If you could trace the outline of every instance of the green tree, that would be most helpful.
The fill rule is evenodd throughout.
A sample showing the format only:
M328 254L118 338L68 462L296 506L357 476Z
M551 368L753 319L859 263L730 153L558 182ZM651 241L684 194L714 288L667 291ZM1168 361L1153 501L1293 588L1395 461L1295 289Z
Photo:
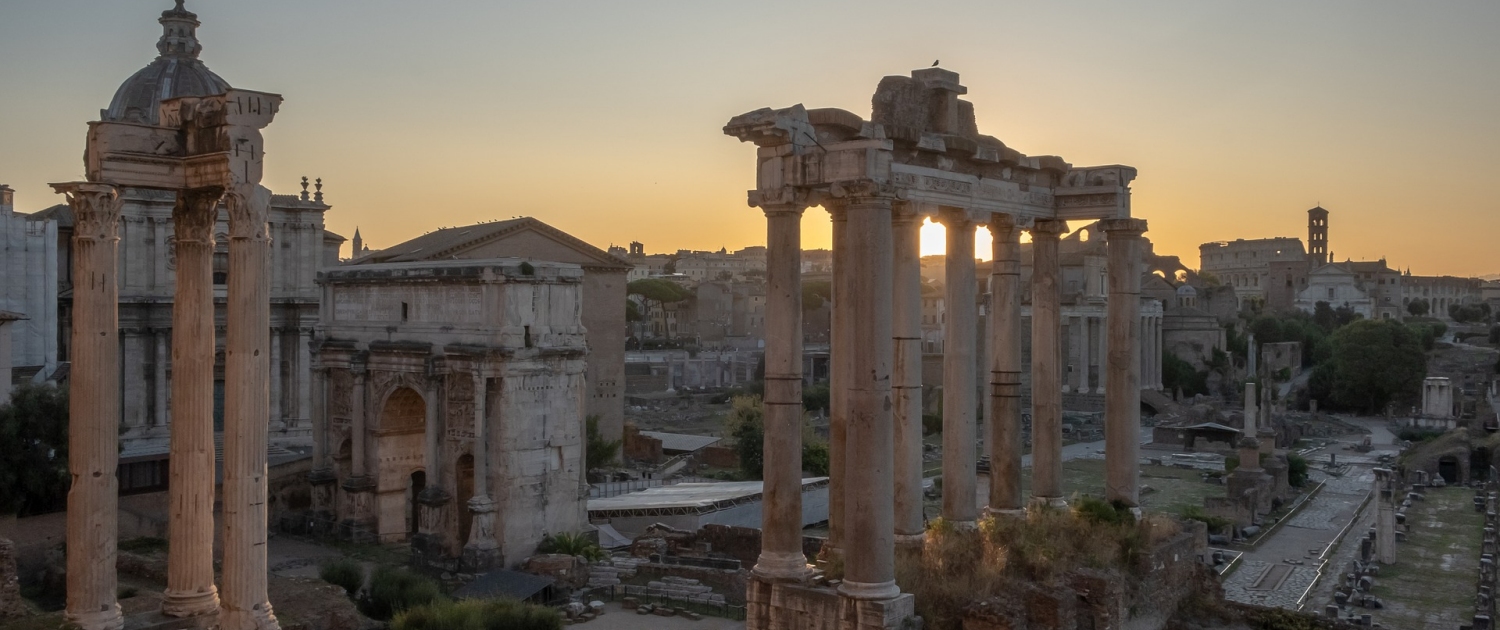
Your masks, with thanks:
M1208 395L1207 372L1200 372L1194 369L1193 365L1170 352L1163 352L1162 376L1164 387L1170 392L1174 392L1180 389L1186 397L1198 394Z
M0 514L35 515L64 509L71 478L68 469L68 396L66 391L49 385L24 384L12 390L10 403L0 406Z
M603 437L598 428L599 415L591 415L586 417L586 470L592 470L604 467L614 462L622 444L622 440L608 440Z
M634 301L627 299L626 302L626 322L633 322L642 321L644 318L638 306Z
M804 282L802 286L802 308L809 311L818 309L823 305L825 301L831 299L831 282L824 280L816 280L812 281Z
M1338 329L1330 338L1332 353L1330 361L1314 371L1310 384L1313 395L1337 407L1371 413L1378 413L1394 400L1414 398L1419 392L1422 381L1426 375L1426 359L1419 336L1411 328L1391 320L1360 320Z
M821 411L828 412L830 407L830 398L831 394L829 385L825 383L805 387L802 392L803 404L804 409L809 412Z
M1426 316L1430 311L1430 302L1424 298L1418 298L1409 302L1406 306L1407 311L1413 316L1418 317Z
M763 472L764 425L763 407L759 396L738 396L732 400L731 409L725 420L724 432L727 437L734 441L742 475L750 479L761 479Z
M644 278L627 283L627 294L640 296L649 308L653 302L659 305L678 302L691 298L694 294L689 290L673 282L657 278Z

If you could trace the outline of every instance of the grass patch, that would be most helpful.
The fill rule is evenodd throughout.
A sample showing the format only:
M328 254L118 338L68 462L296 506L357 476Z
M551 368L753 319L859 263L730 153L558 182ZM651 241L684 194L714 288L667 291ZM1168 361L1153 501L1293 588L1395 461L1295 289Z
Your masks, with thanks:
M1414 503L1407 513L1408 533L1407 542L1397 545L1397 564L1382 567L1372 591L1386 606L1376 617L1388 628L1455 627L1470 620L1476 595L1479 558L1482 542L1483 514L1474 512L1472 506L1472 492L1463 488L1428 488L1425 501Z
M557 611L549 608L508 599L489 600L439 601L431 604L412 608L397 614L391 622L392 630L558 630L563 626L562 615Z
M319 578L328 583L342 587L351 599L363 588L365 576L364 567L358 562L348 558L338 558L323 562L319 568Z

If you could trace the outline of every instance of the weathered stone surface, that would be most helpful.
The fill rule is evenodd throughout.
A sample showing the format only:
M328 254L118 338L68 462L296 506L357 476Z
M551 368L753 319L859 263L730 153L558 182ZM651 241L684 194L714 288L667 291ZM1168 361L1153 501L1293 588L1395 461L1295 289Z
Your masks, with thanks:
M361 615L340 587L311 578L286 578L272 575L268 580L269 599L275 603L277 619L282 630L373 630L383 625Z
M30 610L21 595L16 563L14 555L15 548L12 542L6 539L0 539L0 623L30 615Z

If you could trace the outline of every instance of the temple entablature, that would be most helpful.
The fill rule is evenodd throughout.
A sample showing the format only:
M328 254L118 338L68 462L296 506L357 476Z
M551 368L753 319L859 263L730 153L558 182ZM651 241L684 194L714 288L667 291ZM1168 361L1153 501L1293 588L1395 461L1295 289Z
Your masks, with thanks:
M807 192L806 199L820 199L824 193L838 196L837 187L848 188L852 182L869 182L891 187L894 197L919 205L921 214L933 216L937 207L962 209L971 212L975 221L988 221L988 215L998 213L1029 219L1095 220L1130 217L1129 185L1137 173L1133 167L1117 165L1075 167L1057 156L1026 156L991 136L978 134L972 104L957 97L967 91L958 81L958 74L937 67L914 71L911 77L885 76L874 95L871 120L839 108L809 109L800 104L780 109L763 108L735 117L724 128L724 133L757 145L757 189L751 193L752 206L765 198L789 196L780 190L789 187Z

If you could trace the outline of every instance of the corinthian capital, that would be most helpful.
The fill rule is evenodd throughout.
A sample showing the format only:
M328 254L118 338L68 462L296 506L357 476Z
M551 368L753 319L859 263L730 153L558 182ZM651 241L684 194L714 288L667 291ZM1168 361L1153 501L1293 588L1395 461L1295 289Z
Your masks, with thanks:
M257 185L242 185L233 187L225 192L224 197L229 216L229 234L231 239L245 239L264 240L268 239L267 221L269 212L270 190Z
M218 216L218 206L224 195L224 190L217 187L179 191L173 213L173 221L176 241L180 243L190 243L213 246L213 232Z
M64 195L74 215L74 239L118 240L118 227L121 205L118 190L114 185L90 182L69 182L50 184L56 192Z

